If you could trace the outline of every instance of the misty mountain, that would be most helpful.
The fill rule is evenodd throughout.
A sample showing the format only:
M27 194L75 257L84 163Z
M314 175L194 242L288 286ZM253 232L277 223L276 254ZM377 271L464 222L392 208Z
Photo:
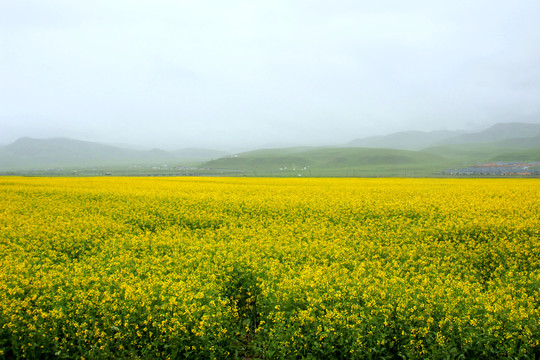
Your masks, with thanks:
M490 142L465 143L449 144L434 146L423 149L420 151L442 156L449 159L459 160L464 163L479 162L504 161L523 161L527 160L540 161L540 152L536 149L540 148L540 135L524 138L513 138Z
M191 162L201 161L199 162L207 161L211 159L216 159L227 155L228 153L224 151L208 149L198 148L187 148L183 149L177 150L170 152L179 160L185 160Z
M409 150L419 150L433 145L445 140L457 137L466 133L463 131L434 131L430 132L414 131L408 131L406 132L399 132L383 136L368 137L354 140L346 144L346 146L351 147L382 148Z
M514 123L505 123L501 124L497 124L483 131L463 135L448 139L439 144L422 149L421 151L445 157L445 158L457 161L464 165L470 165L476 163L499 161L540 161L540 124Z
M174 160L175 156L161 150L156 149L145 151L124 149L113 146L90 142L63 138L44 139L22 138L9 145L0 148L0 168L4 170L9 169L19 169L65 167L109 166L123 164L161 162Z
M40 169L66 167L81 168L95 166L122 166L134 164L146 164L191 162L193 163L205 161L223 155L222 152L212 150L198 149L179 150L175 152L168 152L160 149L140 150L126 149L114 146L85 141L63 138L44 139L22 138L10 144L0 148L0 170Z
M415 131L394 133L389 135L359 139L349 143L348 147L298 148L260 150L242 153L205 163L206 167L233 170L252 171L253 173L278 175L285 174L284 170L310 168L312 174L323 175L412 175L432 175L450 168L469 166L477 163L497 161L540 161L540 124L506 123L495 125L485 130L473 133L467 133L463 131L445 131L425 132Z
M441 172L448 168L465 167L478 163L496 161L540 161L540 124L514 123L495 124L482 132L466 133L462 131L404 132L355 140L347 146L323 147L295 147L247 151L233 155L217 150L189 148L174 151L154 150L140 150L85 141L62 138L44 139L22 138L8 145L0 146L0 171L67 168L76 169L96 167L167 164L171 166L186 165L200 165L208 169L220 169L226 171L243 171L253 175L278 175L291 176L293 171L309 169L314 176L339 176L353 173L357 176L422 174L427 175Z
M540 124L526 123L498 123L482 131L473 133L462 134L454 137L448 138L438 141L438 145L449 144L461 144L484 143L496 142L504 140L533 138L540 135ZM504 145L501 141L500 145Z
M444 155L447 150L452 154L458 152L474 154L476 152L480 154L488 153L492 155L502 151L525 149L540 146L540 124L524 123L499 123L481 131L471 133L463 131L437 131L429 132L413 131L393 133L385 136L369 137L355 140L345 145L352 147L386 148L408 150L425 150L429 152ZM456 147L452 145L461 145Z

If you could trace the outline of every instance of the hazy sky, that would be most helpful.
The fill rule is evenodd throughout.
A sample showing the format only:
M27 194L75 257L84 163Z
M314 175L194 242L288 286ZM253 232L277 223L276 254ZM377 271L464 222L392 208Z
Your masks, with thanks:
M404 130L473 129L510 121L540 122L540 2L536 0L401 1L323 0L224 1L140 0L0 0L0 143L9 143L20 137L67 137L113 143L127 143L166 148L255 146L269 144L321 144L344 143L356 138Z

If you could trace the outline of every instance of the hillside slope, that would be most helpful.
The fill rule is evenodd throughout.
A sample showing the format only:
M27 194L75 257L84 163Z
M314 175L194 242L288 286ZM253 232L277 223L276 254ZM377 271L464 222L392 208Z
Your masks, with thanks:
M459 144L448 144L426 148L421 151L424 152L445 157L452 160L458 161L462 164L470 164L495 161L522 161L526 160L535 161L540 161L540 135L526 138L513 138L490 142L486 142Z
M525 138L535 137L540 135L540 124L526 123L498 123L482 131L474 133L464 134L443 140L438 142L438 145L451 144L468 144L477 143L475 144L496 142L508 139Z
M412 151L389 149L355 148L326 148L306 148L272 149L261 150L243 153L211 161L204 164L206 168L229 170L240 170L257 175L279 175L288 176L309 175L313 176L336 175L363 175L367 176L388 175L425 175L438 173L445 170L450 162L441 156L433 154Z
M102 166L124 164L161 162L174 160L175 156L164 151L156 149L147 151L122 149L113 146L78 140L60 138L50 139L42 139L22 138L0 149L0 169L6 170L17 169L41 168L72 166L74 167Z
M167 163L176 165L193 164L199 164L205 161L223 156L226 152L208 149L187 148L170 152L158 149L144 150L127 149L117 146L64 138L41 139L27 138L20 138L11 144L4 146L0 146L0 170L4 171L38 169L70 167L77 168L112 166L124 166L146 164L163 164Z
M522 141L526 143L532 138L540 136L540 124L528 123L519 123L502 123L496 124L486 129L472 133L463 131L436 131L428 132L416 131L398 132L382 136L369 137L357 139L345 144L346 147L388 148L406 150L421 150L427 148L447 145L460 144L470 144L499 143L493 145L506 147L505 141L507 140L516 144ZM534 144L529 144L528 147L534 147ZM535 144L537 140L532 140Z
M368 137L354 140L344 146L351 147L382 148L409 150L419 150L448 139L464 134L464 131L435 131L431 132L413 131L409 131L405 132L399 132L383 136Z

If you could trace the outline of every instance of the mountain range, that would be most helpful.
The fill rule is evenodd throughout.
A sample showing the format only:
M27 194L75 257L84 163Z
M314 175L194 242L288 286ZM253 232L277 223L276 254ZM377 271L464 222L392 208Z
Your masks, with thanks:
M394 133L384 136L361 138L338 147L311 147L257 150L209 161L205 165L210 168L242 170L249 174L258 175L304 176L304 174L314 176L427 176L440 174L450 169L464 168L480 163L501 162L540 162L540 124L522 123L499 123L479 132L451 131L421 132L415 131Z
M393 133L385 136L360 138L347 143L334 146L263 149L233 154L218 150L189 148L175 151L166 151L158 149L146 150L135 150L92 142L63 138L43 139L21 138L11 144L0 147L0 173L15 173L32 169L49 169L60 168L81 169L93 167L108 167L118 168L137 165L167 164L174 167L188 166L225 172L232 171L246 175L303 176L390 176L439 174L449 168L466 167L477 163L499 161L540 161L540 124L528 123L499 123L481 131L474 132L456 131L440 131L428 132L414 131Z
M363 138L354 140L348 143L347 146L358 147L381 148L387 148L411 150L421 150L430 147L440 146L452 144L482 144L506 140L511 140L511 141L530 138L540 134L540 124L528 123L500 123L478 132L468 132L460 130L454 131L442 131L424 132L418 131L398 132L383 136L371 137Z
M71 167L72 168L105 167L150 164L178 163L187 164L198 164L213 158L217 158L226 155L226 152L216 150L188 148L170 152L159 149L145 150L137 150L122 148L115 146L86 141L63 138L42 139L26 138L20 138L11 144L0 147L0 170L7 171Z

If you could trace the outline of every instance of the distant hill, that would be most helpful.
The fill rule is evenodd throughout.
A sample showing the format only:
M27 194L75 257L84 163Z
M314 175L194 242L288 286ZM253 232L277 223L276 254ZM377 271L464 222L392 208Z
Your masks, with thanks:
M121 166L145 164L164 164L168 163L176 165L197 164L226 155L225 152L207 149L185 149L169 152L160 149L144 150L127 149L116 146L65 138L40 139L28 138L20 138L11 144L0 147L0 171L7 171L69 167L72 168L81 168L111 166Z
M207 168L229 170L241 170L247 172L251 175L312 176L330 176L334 175L367 176L425 175L438 173L446 169L448 161L444 158L437 155L412 151L389 149L355 148L313 148L268 149L248 152L226 157L208 162L203 165Z
M516 123L495 124L486 130L473 133L467 133L463 131L446 131L424 132L416 131L395 133L386 136L372 137L354 140L342 147L269 149L247 152L204 163L206 167L219 169L244 171L252 175L278 175L287 176L308 174L314 176L336 175L377 176L428 175L437 174L451 168L464 167L483 162L500 161L540 161L540 124Z
M540 161L540 135L523 138L509 138L497 141L487 142L465 143L448 144L431 147L421 150L424 152L442 156L448 159L457 160L464 164L470 164L495 161L522 161L526 160L535 161Z
M537 150L540 146L540 124L524 123L499 123L484 130L472 133L467 133L463 131L450 131L422 132L416 131L395 133L384 136L357 139L346 146L384 147L407 150L414 150L439 156L445 159L447 164L456 164L460 166L467 166L478 163L494 161L522 161L527 159L531 161L540 161L540 154Z
M384 148L407 150L419 150L448 139L456 137L465 133L464 131L435 131L431 132L413 131L409 131L405 132L398 132L383 136L368 137L354 140L344 146L351 147Z
M538 147L540 146L540 134L533 136L529 137L511 138L498 141L493 143L496 146L500 148L515 149L526 149Z
M383 136L369 137L353 140L344 146L351 147L388 148L407 150L419 150L431 147L453 144L470 144L491 143L504 140L519 141L518 139L522 139L531 138L540 135L540 124L526 123L498 123L484 130L472 133L463 131L440 131L426 132L418 131L398 132Z
M157 149L145 151L123 149L108 145L84 141L63 138L45 139L22 138L9 145L0 148L0 169L4 170L37 169L68 166L72 167L105 166L124 164L161 162L175 160L175 156L162 150Z
M534 162L540 162L540 146L537 147L513 152L509 152L501 153L491 158L492 161L513 162L513 161Z
M464 134L438 141L438 145L449 144L460 144L487 143L510 139L522 139L534 137L540 135L540 124L526 123L500 123L492 126L485 130L474 133Z
M227 155L228 153L224 151L214 150L210 149L196 148L186 148L178 150L170 152L180 161L195 162L202 162L207 161L212 159L216 159Z
M159 149L143 150L63 138L45 139L22 138L9 145L0 146L0 173L20 173L30 169L32 174L39 174L33 170L62 169L64 173L77 169L85 169L101 167L116 167L130 170L122 174L163 174L170 169L170 174L213 174L238 174L264 176L415 176L427 176L441 173L449 169L463 168L480 163L496 161L540 161L540 124L520 123L502 123L474 133L467 133L463 131L442 131L428 132L412 131L354 140L345 146L323 147L294 147L275 149L263 149L230 155L217 150L190 148L167 152Z

